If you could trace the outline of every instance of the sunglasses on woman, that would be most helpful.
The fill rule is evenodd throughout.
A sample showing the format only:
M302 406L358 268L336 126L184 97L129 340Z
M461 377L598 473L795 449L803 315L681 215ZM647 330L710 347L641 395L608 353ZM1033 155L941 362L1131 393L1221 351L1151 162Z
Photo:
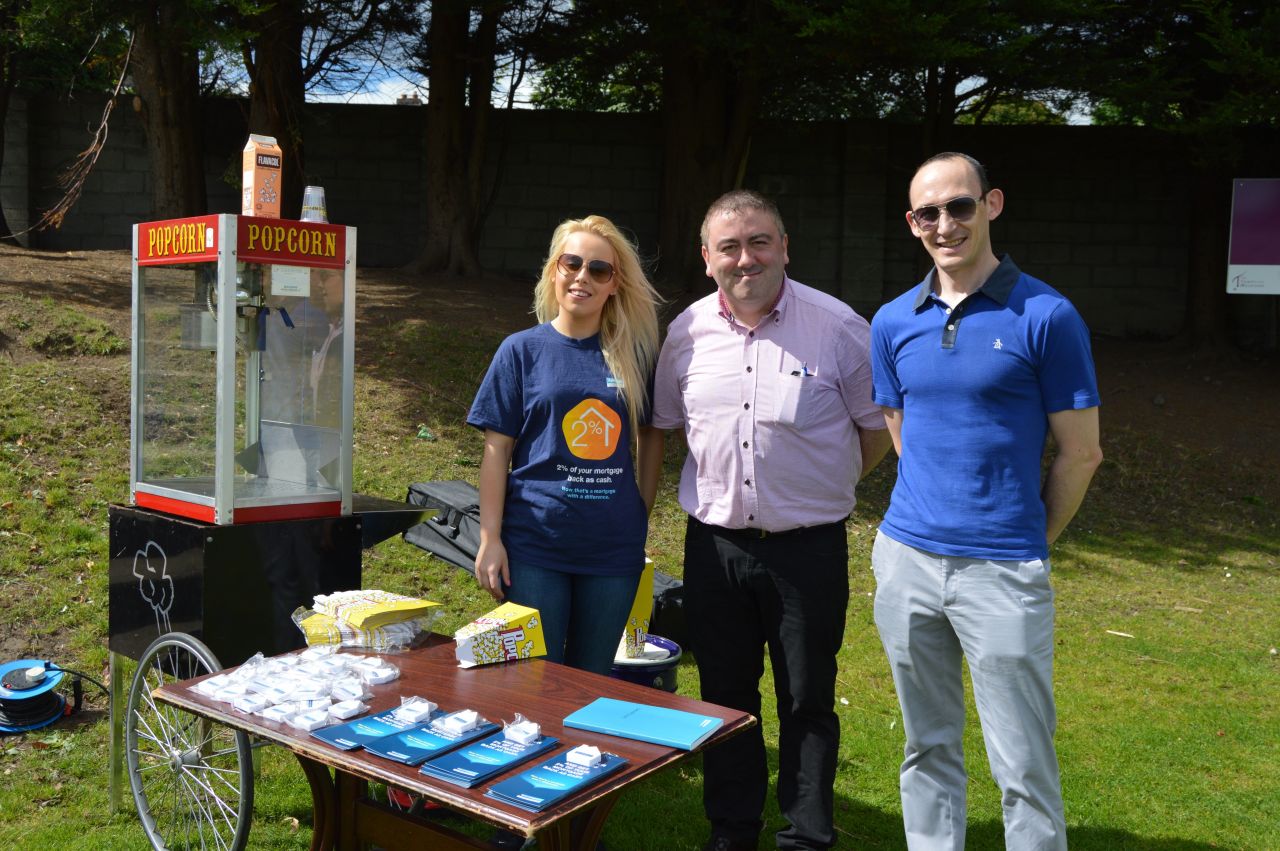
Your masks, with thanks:
M917 227L926 231L934 229L940 221L941 214L944 209L953 221L962 223L968 221L975 215L978 204L986 197L984 193L977 198L970 196L960 196L952 199L941 205L924 205L914 210L910 214Z
M595 259L587 262L581 256L570 253L562 253L557 260L557 266L565 275L574 276L586 265L589 278L593 283L600 284L608 283L614 275L614 266L605 260Z

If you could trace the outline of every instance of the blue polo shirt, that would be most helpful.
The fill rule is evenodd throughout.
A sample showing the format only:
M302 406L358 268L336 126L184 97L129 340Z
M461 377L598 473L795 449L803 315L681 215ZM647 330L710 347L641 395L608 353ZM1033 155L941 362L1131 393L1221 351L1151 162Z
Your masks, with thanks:
M933 294L933 271L919 285L881 308L873 320L871 346L875 402L902 411L902 448L897 481L880 531L899 542L939 555L998 560L1047 559L1045 508L1041 498L1041 465L1050 412L1098 406L1099 400L1087 326L1069 301L1047 284L1021 272L1007 254L987 281L953 309Z

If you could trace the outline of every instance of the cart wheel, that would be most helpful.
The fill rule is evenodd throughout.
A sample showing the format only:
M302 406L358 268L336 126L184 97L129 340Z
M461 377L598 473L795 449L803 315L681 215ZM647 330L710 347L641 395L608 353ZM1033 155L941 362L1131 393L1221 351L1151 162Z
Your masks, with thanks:
M202 642L184 633L167 633L152 643L141 658L129 692L125 725L128 778L142 825L154 849L203 848L239 850L245 848L251 824L253 797L253 766L248 735L153 699L151 691L163 685L220 670L218 659Z

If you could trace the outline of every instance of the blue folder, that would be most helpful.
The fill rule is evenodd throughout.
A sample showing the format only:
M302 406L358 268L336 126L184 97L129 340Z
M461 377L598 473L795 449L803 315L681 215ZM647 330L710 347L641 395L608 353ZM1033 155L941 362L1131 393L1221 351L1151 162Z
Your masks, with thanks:
M607 698L599 698L593 702L572 713L564 719L564 726L654 743L684 750L693 750L723 724L722 719L680 710Z

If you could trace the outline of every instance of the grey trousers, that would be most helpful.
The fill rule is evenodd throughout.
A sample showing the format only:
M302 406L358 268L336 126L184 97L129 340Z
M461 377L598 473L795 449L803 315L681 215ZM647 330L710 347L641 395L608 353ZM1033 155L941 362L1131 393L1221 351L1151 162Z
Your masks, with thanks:
M871 558L877 584L873 615L891 668L903 716L906 745L899 775L907 844L911 851L959 851L965 844L967 778L963 761L962 736L965 719L960 657L967 659L991 772L1002 793L1006 848L1021 851L1065 851L1067 844L1058 766L1053 741L1056 719L1052 689L1054 606L1047 561L996 561L943 556L918 550L879 533Z

